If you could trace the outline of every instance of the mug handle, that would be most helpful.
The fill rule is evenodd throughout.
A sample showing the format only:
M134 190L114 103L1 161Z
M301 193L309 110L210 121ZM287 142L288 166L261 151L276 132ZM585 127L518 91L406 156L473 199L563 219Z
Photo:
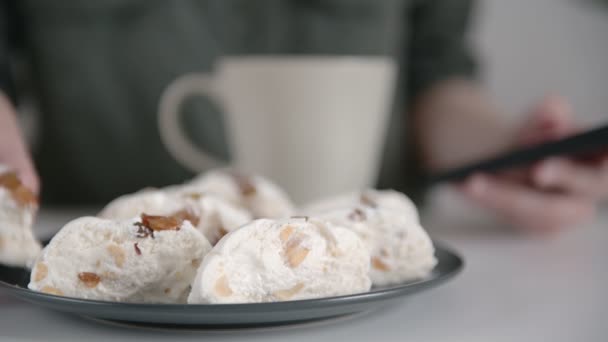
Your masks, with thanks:
M194 172L200 172L207 169L217 167L225 164L210 154L194 145L186 136L180 125L180 108L183 101L187 98L194 95L205 96L210 99L213 103L223 110L223 106L221 98L214 79L212 75L203 73L191 73L179 77L167 86L160 98L158 117L158 125L161 141L170 153L181 165Z

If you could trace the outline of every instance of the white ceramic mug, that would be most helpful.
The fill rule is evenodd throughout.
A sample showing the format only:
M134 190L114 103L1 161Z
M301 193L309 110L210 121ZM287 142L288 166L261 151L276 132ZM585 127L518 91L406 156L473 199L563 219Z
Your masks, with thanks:
M224 165L211 155L193 144L180 127L180 105L188 96L206 96L221 109L225 118L232 157L231 166L241 170L266 176L283 186L296 202L302 202L326 195L371 186L377 175L391 103L396 75L396 64L389 57L351 57L277 56L273 57L232 57L222 58L211 73L186 74L170 84L162 95L159 111L159 128L163 142L174 157L185 166L196 172Z

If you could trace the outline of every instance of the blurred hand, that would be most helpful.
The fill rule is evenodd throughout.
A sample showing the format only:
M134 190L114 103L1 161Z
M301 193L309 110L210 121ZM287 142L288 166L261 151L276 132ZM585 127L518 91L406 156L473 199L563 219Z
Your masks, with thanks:
M557 157L544 160L530 167L494 175L478 174L471 177L459 188L470 198L481 205L494 211L516 227L532 232L550 233L579 224L593 218L598 203L608 195L608 152L582 158ZM516 140L518 145L528 145L561 138L576 132L577 128L572 119L572 112L569 105L562 98L552 97L544 100L533 110L528 121L521 128Z
M31 158L16 121L15 111L11 103L4 95L0 94L0 163L17 172L22 182L38 195L39 190L39 179Z

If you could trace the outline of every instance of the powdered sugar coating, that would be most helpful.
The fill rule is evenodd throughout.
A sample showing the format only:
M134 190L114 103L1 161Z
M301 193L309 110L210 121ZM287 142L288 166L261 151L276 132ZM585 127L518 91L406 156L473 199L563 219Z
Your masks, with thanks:
M116 199L106 206L98 216L113 219L125 219L137 216L143 213L154 215L163 215L167 216L182 212L188 213L193 225L202 232L213 246L225 234L238 228L244 224L250 222L252 218L248 211L230 203L217 196L199 192L178 186L161 190L155 189L145 189L135 193L122 196Z
M263 177L255 175L242 175L229 170L219 169L221 170L213 170L200 175L185 185L185 188L204 193L214 194L230 202L235 205L243 207L250 211L254 218L285 218L291 216L294 212L294 207L291 201L287 195L278 185Z
M360 238L347 229L320 221L299 219L275 220L259 219L229 234L214 247L213 251L206 256L203 263L198 271L188 303L243 303L293 300L351 294L368 291L371 285L368 275L369 267L369 255Z
M211 247L206 238L187 221L182 222L177 229L154 231L150 234L143 234L140 218L121 221L116 221L90 217L84 217L69 222L54 237L38 258L32 272L28 287L33 290L72 297L110 301L148 303L184 303L188 294L197 269L204 255L210 251Z
M371 256L370 276L374 285L379 286L395 284L428 277L437 262L432 241L419 222L418 212L412 201L403 194L392 190L375 190L369 189L324 199L310 204L304 208L302 212L330 222L336 225L348 228L357 234L363 241Z

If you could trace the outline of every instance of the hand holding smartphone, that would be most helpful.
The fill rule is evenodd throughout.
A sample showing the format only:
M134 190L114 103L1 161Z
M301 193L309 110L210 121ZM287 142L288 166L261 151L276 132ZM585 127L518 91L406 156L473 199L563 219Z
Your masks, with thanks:
M529 164L549 157L566 155L573 156L586 154L608 149L608 124L598 128L579 134L571 136L558 140L531 146L513 151L497 157L443 172L433 175L427 180L427 184L432 185L439 183L445 182L462 180L474 173L481 172L495 172L518 166Z

